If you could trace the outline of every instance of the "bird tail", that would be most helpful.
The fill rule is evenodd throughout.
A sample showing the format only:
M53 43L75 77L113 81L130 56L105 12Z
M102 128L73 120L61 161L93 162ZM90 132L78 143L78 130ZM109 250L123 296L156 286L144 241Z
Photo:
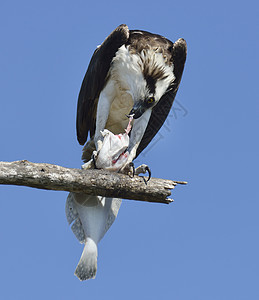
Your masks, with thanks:
M75 273L75 274L81 281L89 279L94 279L96 275L97 269L97 245L94 240L88 237L86 240L85 246L79 262L76 268Z

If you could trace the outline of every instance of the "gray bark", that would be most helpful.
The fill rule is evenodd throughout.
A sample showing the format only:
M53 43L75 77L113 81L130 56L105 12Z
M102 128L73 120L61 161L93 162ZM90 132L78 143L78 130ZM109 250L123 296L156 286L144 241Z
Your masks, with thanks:
M146 184L142 176L136 176L132 178L128 175L100 170L89 170L73 169L45 163L32 163L26 160L11 162L0 162L0 184L11 185L18 185L50 190L59 190L85 194L119 198L152 202L165 203L169 203L174 200L168 198L171 194L171 190L178 184L186 184L186 182L152 178Z

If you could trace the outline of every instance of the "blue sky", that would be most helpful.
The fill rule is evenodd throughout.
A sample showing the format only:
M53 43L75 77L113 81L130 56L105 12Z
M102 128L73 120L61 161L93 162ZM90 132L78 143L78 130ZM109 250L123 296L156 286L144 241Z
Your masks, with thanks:
M77 97L83 77L93 51L118 24L125 23L132 29L141 29L161 34L174 41L180 37L185 38L188 44L188 57L175 108L157 138L139 159L138 163L149 163L154 177L188 181L188 186L178 186L173 192L174 203L168 206L124 200L118 218L99 246L97 279L81 283L73 274L83 248L74 237L67 223L64 210L67 193L32 189L24 187L0 186L0 267L0 299L164 299L189 300L259 299L259 251L258 232L259 228L258 157L259 150L258 133L258 18L258 4L254 1L164 1L160 2L142 1L108 1L104 3L85 1L1 1L0 5L0 29L1 37L0 60L0 123L1 135L0 160L9 161L24 159L34 162L47 162L69 167L80 167L81 148L76 141L75 124Z

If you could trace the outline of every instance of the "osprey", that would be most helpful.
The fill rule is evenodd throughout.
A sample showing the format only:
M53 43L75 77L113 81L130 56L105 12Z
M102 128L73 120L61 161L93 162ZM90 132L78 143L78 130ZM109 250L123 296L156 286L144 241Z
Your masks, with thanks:
M94 147L98 152L101 148L103 138L101 132L105 128L116 134L122 133L127 126L128 120L127 115L134 114L134 123L130 134L129 153L128 163L137 157L150 142L164 123L172 106L181 79L186 57L186 43L183 39L179 39L174 43L162 36L139 30L129 30L126 25L119 25L94 52L87 71L83 80L78 100L76 125L77 131L77 137L80 144L84 145L90 132L90 140L84 148L82 160L88 161Z
M169 113L179 86L186 58L186 43L183 39L179 39L174 43L162 36L139 30L129 30L126 25L119 25L94 52L83 80L78 99L76 127L77 131L77 138L80 144L84 146L82 158L84 162L88 162L93 154L97 155L102 148L104 136L104 128L116 135L120 134L127 127L129 115L133 116L132 127L129 139L127 161L120 171L127 167L143 150L150 142L164 123ZM79 241L86 244L75 273L80 280L95 278L97 266L97 245L115 219L121 203L121 199L109 198L70 193L66 205L66 213L69 224L73 222L72 229ZM91 138L87 141L89 134Z

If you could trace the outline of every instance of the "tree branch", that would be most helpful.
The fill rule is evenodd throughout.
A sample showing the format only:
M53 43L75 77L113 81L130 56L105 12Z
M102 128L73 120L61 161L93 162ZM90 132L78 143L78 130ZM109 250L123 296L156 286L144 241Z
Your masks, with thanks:
M0 184L11 185L18 185L49 190L60 190L78 193L83 193L91 195L95 195L136 200L152 202L167 203L174 201L168 198L171 194L171 190L178 184L186 184L187 182L176 181L153 178L146 184L142 176L136 176L132 178L127 175L101 170L89 170L73 169L45 163L32 163L26 160L11 162L0 162Z

